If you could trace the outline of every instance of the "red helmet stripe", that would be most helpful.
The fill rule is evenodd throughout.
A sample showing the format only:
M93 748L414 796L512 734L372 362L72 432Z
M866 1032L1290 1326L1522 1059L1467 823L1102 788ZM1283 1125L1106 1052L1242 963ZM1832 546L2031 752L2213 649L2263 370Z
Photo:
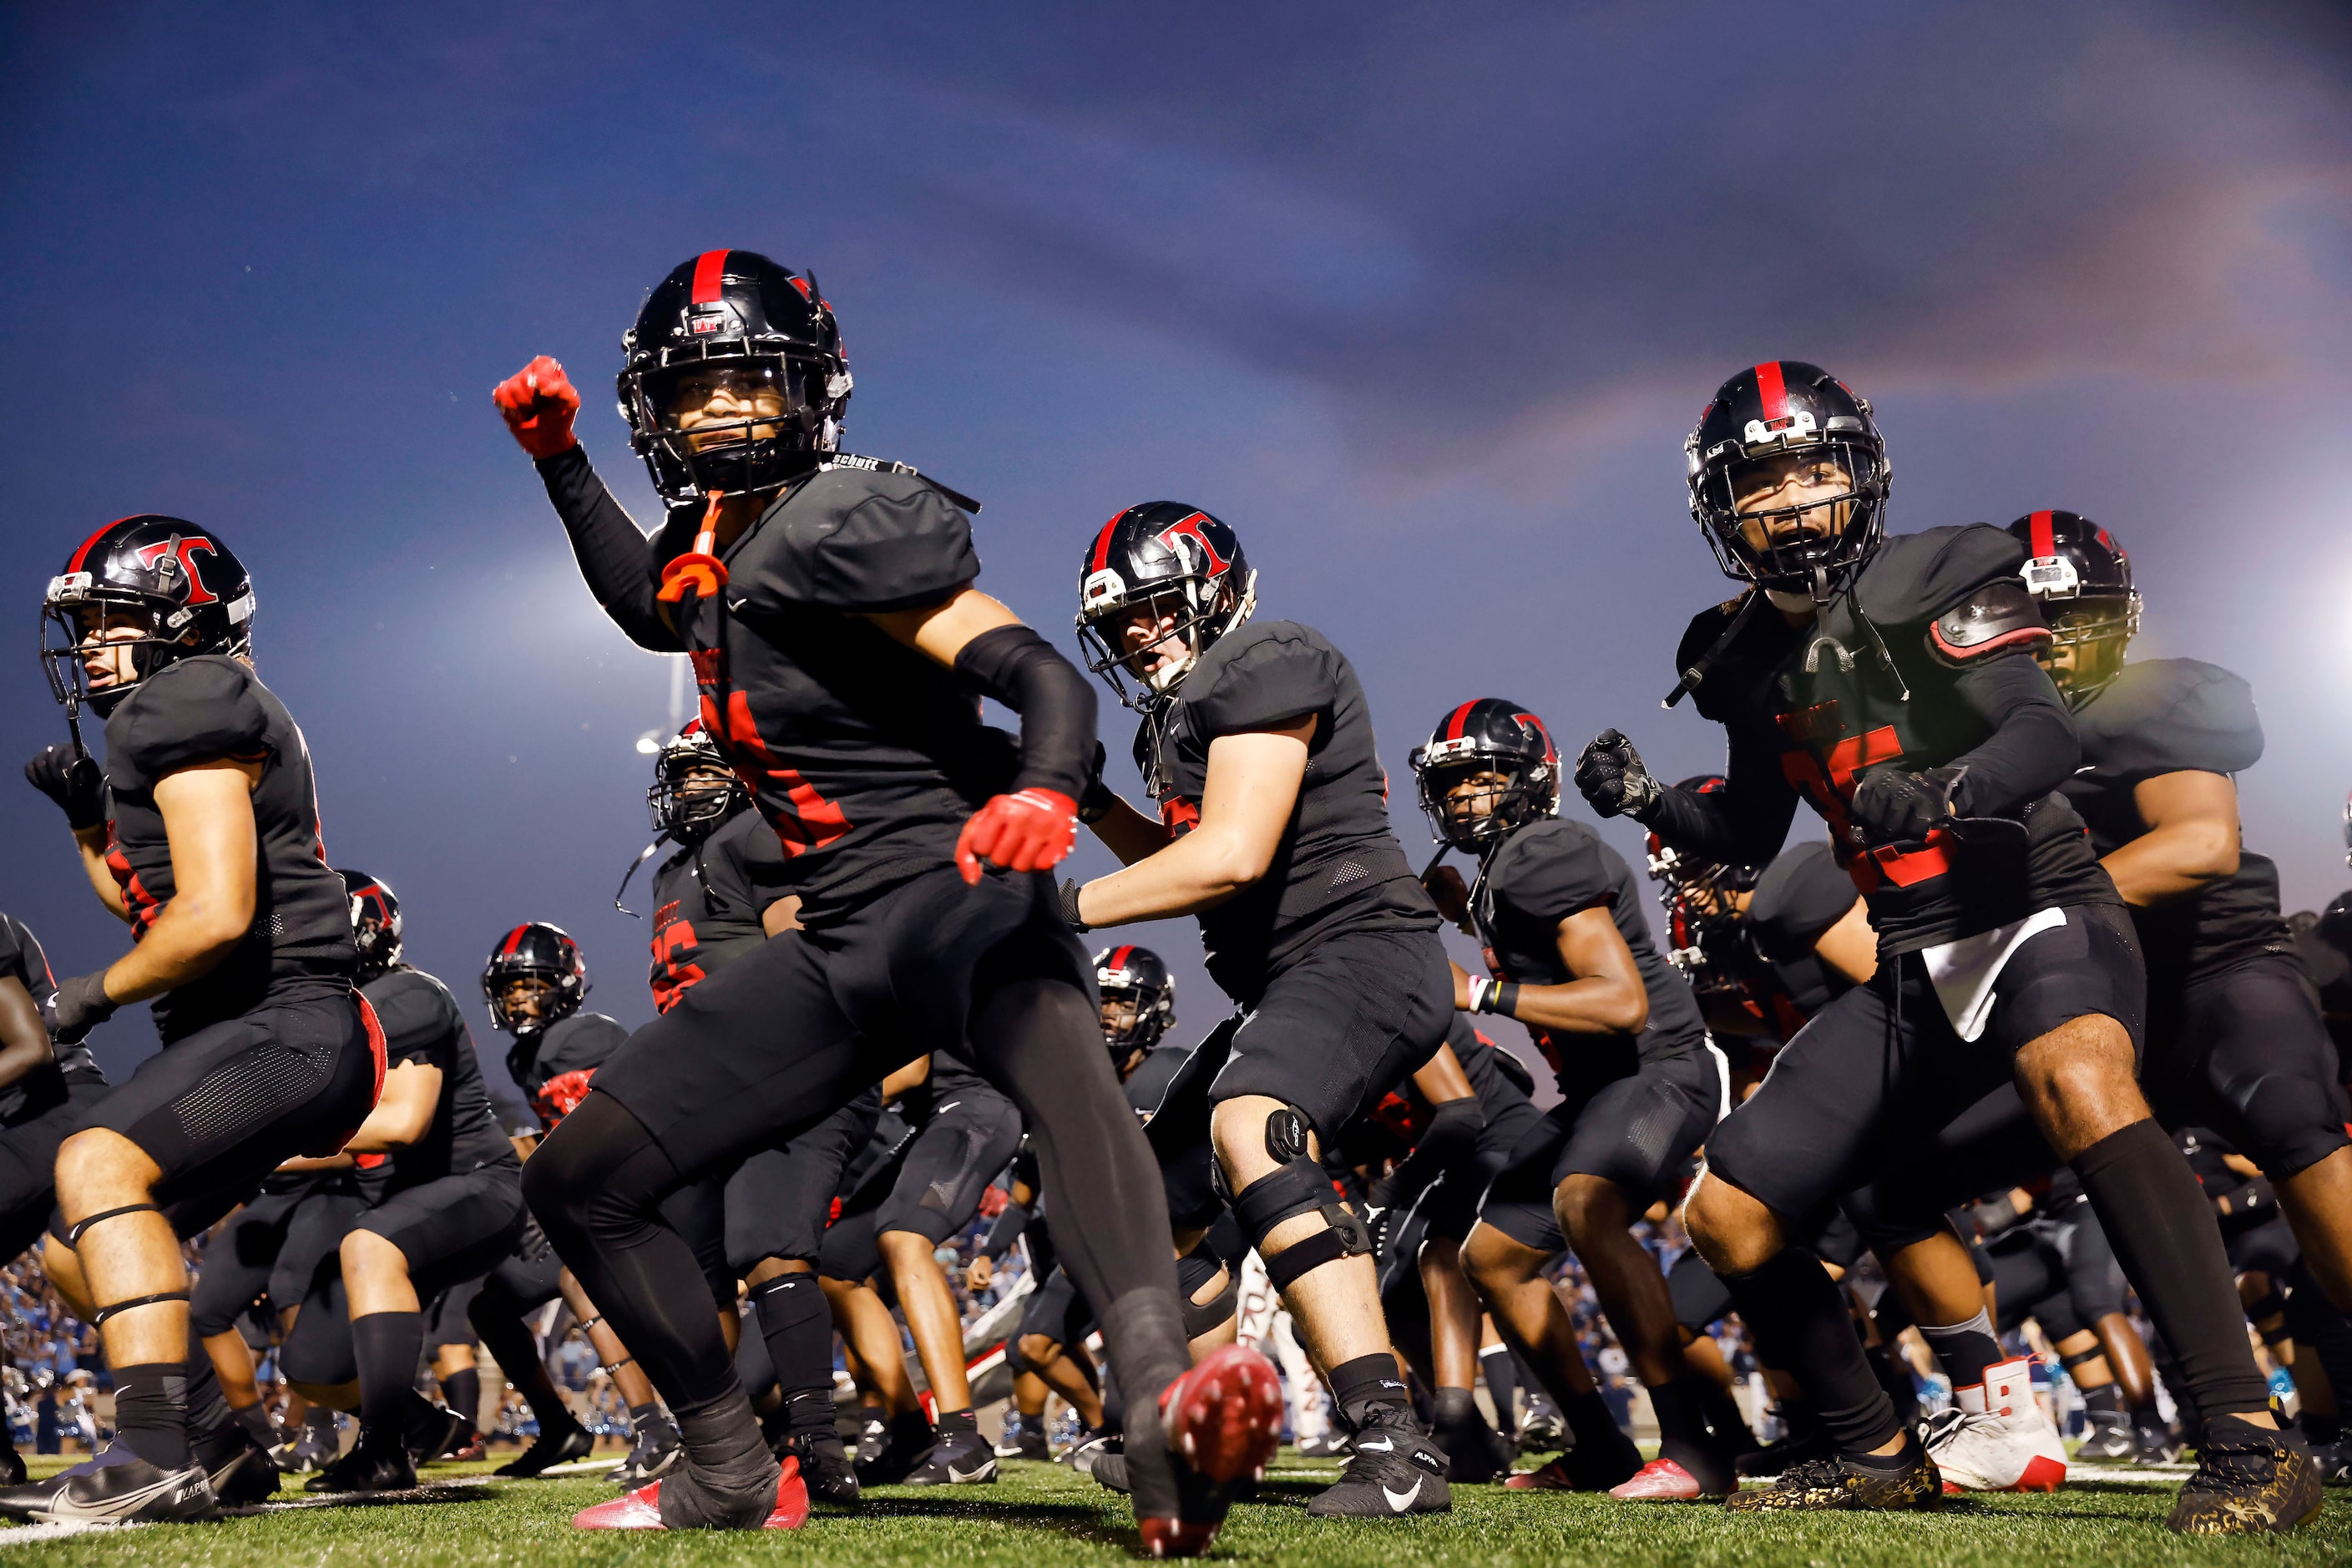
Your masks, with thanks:
M1468 713L1475 707L1477 699L1463 704L1451 714L1446 724L1445 739L1450 741L1462 739Z
M1780 362L1767 362L1755 367L1763 421L1769 422L1786 417L1788 413L1785 384Z
M2053 556L2056 552L2053 522L2053 513L2049 510L2038 510L2031 514L2029 521L2032 554L2037 558Z
M1096 541L1090 572L1099 572L1107 569L1111 542L1118 522L1127 514L1123 510L1104 525Z
M517 951L521 938L530 929L528 925L521 925L510 931L499 950L499 955L503 956L511 954Z
M1121 970L1127 967L1129 958L1134 950L1132 943L1120 946L1112 953L1106 967L1114 971Z
M693 275L690 302L698 306L719 302L722 279L726 259L730 253L727 248L703 252L697 259Z

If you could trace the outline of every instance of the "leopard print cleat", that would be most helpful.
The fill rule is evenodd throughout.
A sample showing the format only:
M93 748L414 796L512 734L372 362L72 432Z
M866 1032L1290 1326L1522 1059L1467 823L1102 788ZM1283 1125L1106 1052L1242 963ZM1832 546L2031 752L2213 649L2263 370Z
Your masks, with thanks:
M2284 1533L2317 1517L2325 1497L2319 1470L2305 1449L2279 1431L2259 1427L2234 1415L2210 1418L2200 1451L2198 1468L2181 1489L2167 1523L2171 1530L2185 1534L2217 1535Z
M1726 1498L1724 1507L1736 1511L1804 1510L1915 1510L1937 1509L1944 1499L1941 1475L1925 1449L1915 1441L1907 1441L1901 1458L1909 1461L1902 1468L1891 1470L1860 1465L1837 1456L1804 1461L1765 1486L1749 1488Z

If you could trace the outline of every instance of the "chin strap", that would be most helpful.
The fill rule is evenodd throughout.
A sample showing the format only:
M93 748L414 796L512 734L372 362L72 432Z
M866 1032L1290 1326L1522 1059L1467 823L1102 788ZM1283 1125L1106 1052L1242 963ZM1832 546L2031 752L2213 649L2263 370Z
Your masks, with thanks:
M632 860L614 895L614 902L616 910L632 918L642 918L634 911L627 910L622 900L627 887L637 870L659 850L667 837L657 837L651 842Z

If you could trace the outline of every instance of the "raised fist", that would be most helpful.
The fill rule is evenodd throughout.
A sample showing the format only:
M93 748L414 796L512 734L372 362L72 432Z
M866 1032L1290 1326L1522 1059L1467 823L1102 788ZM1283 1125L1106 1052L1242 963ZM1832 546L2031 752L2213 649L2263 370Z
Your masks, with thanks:
M578 445L572 428L582 401L559 362L542 354L493 389L493 400L516 440L535 460L556 456Z
M52 799L66 815L69 826L77 832L103 826L107 819L104 774L95 759L69 745L58 744L48 747L27 763L24 771L29 783Z
M1614 728L1604 731L1580 752L1573 781L1592 810L1603 817L1623 816L1643 822L1664 795L1663 786L1650 775L1632 742Z

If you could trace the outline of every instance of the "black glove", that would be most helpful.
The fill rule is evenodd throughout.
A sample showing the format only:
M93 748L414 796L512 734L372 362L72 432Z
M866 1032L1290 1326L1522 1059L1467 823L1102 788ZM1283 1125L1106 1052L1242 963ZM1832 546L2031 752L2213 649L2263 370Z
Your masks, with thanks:
M1097 740L1095 743L1087 778L1078 799L1077 819L1083 824L1090 826L1098 822L1111 811L1118 802L1118 795L1105 784L1102 778L1106 759L1104 743Z
M26 779L63 809L70 826L77 831L103 826L107 819L104 774L95 758L69 745L60 744L47 748L25 765Z
M1967 769L1946 767L1908 773L1889 767L1865 775L1855 787L1848 814L1859 844L1880 844L1923 840L1928 833L1959 814L1955 803Z
M77 1043L113 1015L119 1005L106 995L103 986L104 971L70 978L59 984L43 1008L43 1021L52 1037L64 1044Z
M1626 816L1644 822L1662 798L1664 788L1650 775L1631 742L1613 728L1604 731L1580 753L1573 780L1590 806L1601 816Z
M1065 880L1059 884L1059 899L1061 914L1073 932L1083 933L1093 929L1084 922L1079 914L1079 897L1081 884L1075 880Z

